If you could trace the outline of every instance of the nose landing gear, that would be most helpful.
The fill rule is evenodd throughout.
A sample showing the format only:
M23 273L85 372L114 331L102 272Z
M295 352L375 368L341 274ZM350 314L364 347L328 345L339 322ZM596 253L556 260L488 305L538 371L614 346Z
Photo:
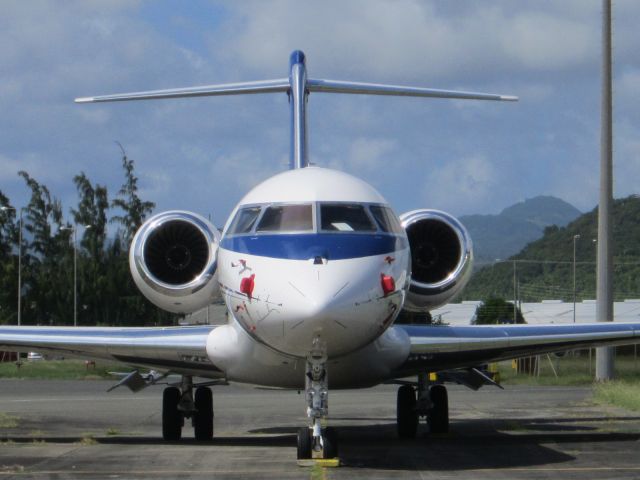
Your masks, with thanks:
M297 456L298 460L320 457L327 459L335 458L338 454L338 444L336 432L332 427L322 428L323 420L328 416L328 390L327 357L324 349L319 347L319 342L314 342L314 348L306 361L305 388L305 396L307 403L307 412L310 422L310 426L299 429L297 437Z

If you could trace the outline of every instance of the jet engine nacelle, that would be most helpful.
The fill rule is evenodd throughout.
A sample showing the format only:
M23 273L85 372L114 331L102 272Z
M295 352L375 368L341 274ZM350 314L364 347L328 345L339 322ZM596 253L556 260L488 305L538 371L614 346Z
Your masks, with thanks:
M134 237L129 254L130 269L135 283L145 297L157 306L170 312L184 314L191 313L209 305L219 292L217 269L217 251L220 238L220 234L213 224L199 215L184 211L168 211L153 216L142 225Z
M401 223L408 236L411 252L411 280L404 307L407 311L420 312L431 310L445 304L465 286L471 275L473 257L471 240L464 226L455 218L447 213L435 210L416 210L400 215Z

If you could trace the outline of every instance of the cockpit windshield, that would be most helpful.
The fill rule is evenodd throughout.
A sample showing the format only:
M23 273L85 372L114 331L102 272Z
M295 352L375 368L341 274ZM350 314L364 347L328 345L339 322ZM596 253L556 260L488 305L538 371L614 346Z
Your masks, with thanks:
M255 232L288 232L313 231L313 211L311 204L303 204L301 205L272 205L267 208L260 221Z
M372 221L366 213L364 205L356 204L320 204L321 229L325 231L358 232L366 232L375 231L376 228Z
M308 232L342 233L359 232L377 232L397 234L403 234L403 229L394 213L388 206L371 204L317 202L317 203L254 205L240 208L229 226L227 234L232 235L255 235L277 233Z
M398 233L402 233L403 230L397 218L389 207L374 205L370 206L370 210L376 222L383 232Z
M239 210L228 230L228 234L241 234L250 233L261 211L261 207L256 206L254 207L249 207Z

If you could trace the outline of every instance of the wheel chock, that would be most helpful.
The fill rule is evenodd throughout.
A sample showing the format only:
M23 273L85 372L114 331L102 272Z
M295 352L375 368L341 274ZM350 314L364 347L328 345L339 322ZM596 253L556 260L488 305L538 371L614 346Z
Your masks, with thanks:
M321 459L319 458L315 459L311 459L301 459L297 460L298 466L303 467L312 467L316 466L330 468L340 467L340 458L326 459Z

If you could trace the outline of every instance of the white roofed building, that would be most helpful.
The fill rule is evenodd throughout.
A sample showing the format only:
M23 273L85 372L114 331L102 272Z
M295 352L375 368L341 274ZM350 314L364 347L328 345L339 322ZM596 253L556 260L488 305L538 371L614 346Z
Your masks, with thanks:
M556 300L548 300L538 303L520 303L522 314L528 324L566 324L573 323L573 303ZM434 321L439 318L444 324L459 325L467 325L472 323L476 309L482 302L478 301L466 301L459 303L447 304L431 312ZM625 322L640 322L640 299L628 299L621 302L614 302L614 321ZM596 300L585 300L576 304L576 323L589 323L596 322Z

